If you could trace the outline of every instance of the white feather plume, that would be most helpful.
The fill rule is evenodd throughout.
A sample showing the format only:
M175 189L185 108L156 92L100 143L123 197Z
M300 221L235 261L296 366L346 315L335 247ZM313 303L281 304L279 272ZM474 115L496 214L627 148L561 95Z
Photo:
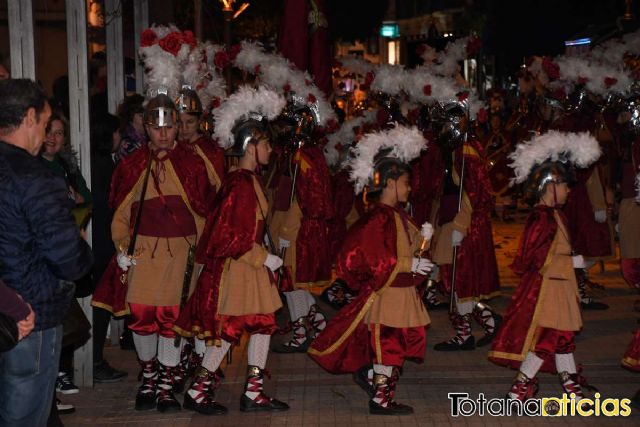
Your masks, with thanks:
M165 37L172 32L179 32L180 30L173 24L169 24L168 26L162 25L156 25L154 22L150 28L156 35L158 39L161 39Z
M290 90L307 100L307 104L315 104L317 108L320 126L324 126L331 120L336 120L335 114L325 95L313 84L313 80L309 74L299 70L285 58L278 54L266 53L262 45L258 43L245 41L241 43L242 47L234 62L237 67L250 73L257 73L260 83L268 86L279 93L284 93L285 86L289 86ZM311 96L315 98L315 102L310 101Z
M175 98L181 86L181 71L177 58L170 53L163 50L158 44L140 48L139 51L147 71L146 86L146 90L149 97L157 96L157 91L162 88L166 89L170 97Z
M401 92L407 73L403 67L385 64L382 64L376 70L374 79L370 86L372 90L381 92L385 94L394 96L399 94Z
M548 160L553 161L567 160L577 167L582 168L588 167L600 157L601 151L598 141L587 132L579 133L566 133L552 130L541 135L535 136L530 140L518 145L513 153L509 157L512 161L509 166L514 170L515 177L510 182L517 184L525 181L534 167Z
M354 182L354 190L356 194L360 193L373 177L374 171L374 157L381 149L390 148L392 149L388 156L396 158L402 162L407 163L419 156L420 152L427 147L427 142L422 133L417 127L396 126L395 128L378 132L371 133L362 138L352 151L353 156L349 160L347 165L351 168L350 177L351 181Z
M224 102L213 113L215 124L214 136L221 147L226 149L232 146L234 142L232 130L236 123L240 120L246 118L249 113L257 113L265 117L269 120L275 119L282 111L286 103L285 98L272 90L262 86L257 89L252 88L248 86L241 86Z
M342 68L350 72L358 74L365 77L368 72L372 72L376 69L374 64L359 57L355 56L345 56L337 59L342 64Z
M357 116L343 122L343 123L338 130L327 137L327 143L324 149L325 158L329 166L334 168L339 166L341 162L343 153L339 152L336 147L339 144L346 147L352 143L355 137L354 128L358 127L366 123L373 123L376 119L376 115L375 111L367 111L361 116Z
M560 68L560 79L565 82L576 84L581 79L586 79L586 89L595 94L603 97L612 92L616 92L623 93L629 90L633 79L622 68L622 64L615 67L610 64L590 62L587 58L575 57L559 56L554 60ZM611 78L615 79L615 83L609 86L605 84L605 78Z

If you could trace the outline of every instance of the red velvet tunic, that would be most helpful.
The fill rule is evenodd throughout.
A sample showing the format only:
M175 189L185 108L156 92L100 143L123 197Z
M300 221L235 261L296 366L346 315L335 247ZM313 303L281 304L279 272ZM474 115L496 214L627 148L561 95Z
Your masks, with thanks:
M216 193L220 188L226 173L224 150L214 141L206 135L201 135L194 143L181 142L191 149L203 159L208 171L212 176L215 186L214 191L211 192L211 199L214 199Z
M640 328L637 328L635 332L634 336L632 340L629 344L623 357L622 361L622 365L627 368L636 371L640 372Z
M309 356L326 370L334 374L353 372L365 365L371 364L374 352L369 334L369 325L365 321L367 314L374 304L379 293L389 286L393 286L401 275L397 248L398 230L395 217L397 213L404 221L412 221L404 212L382 204L376 204L352 226L337 257L336 265L337 275L348 283L351 288L358 291L358 295L354 301L343 308L329 322L327 326L312 343L308 351ZM408 357L419 362L423 361L425 340L421 339L419 348L394 349L395 352L404 351L403 358ZM418 330L418 328L394 328L398 330ZM424 339L424 326L420 330ZM415 286L422 280L416 280Z
M196 259L205 266L200 275L196 289L188 301L175 325L178 332L185 335L195 335L205 340L209 346L219 341L221 330L220 295L223 272L229 273L230 267L228 263L239 258L255 249L255 243L262 244L264 227L257 218L261 217L253 178L255 174L246 170L239 169L228 173L216 199L215 208L208 216L203 234L197 249ZM267 215L267 210L263 213Z
M207 209L207 201L211 190L208 180L205 165L201 158L178 143L174 149L170 150L167 161L171 163L185 192L191 209L200 216L205 217ZM115 212L125 200L131 196L137 184L141 184L150 156L149 146L145 145L119 163L112 178L109 200L110 207ZM123 273L118 266L114 255L97 286L93 296L92 304L106 309L118 316L128 313L128 308L126 302L127 286L122 284L120 279ZM152 185L150 176L148 185Z
M532 350L536 339L535 334L537 322L534 318L539 302L539 297L543 282L541 271L547 262L549 254L558 229L558 224L554 217L554 209L543 206L536 206L529 216L520 243L517 255L511 267L521 278L504 317L503 323L492 343L492 347L489 353L489 361L518 370L527 353ZM555 372L555 360L550 357L545 359L541 370L547 372ZM564 218L561 211L557 212Z

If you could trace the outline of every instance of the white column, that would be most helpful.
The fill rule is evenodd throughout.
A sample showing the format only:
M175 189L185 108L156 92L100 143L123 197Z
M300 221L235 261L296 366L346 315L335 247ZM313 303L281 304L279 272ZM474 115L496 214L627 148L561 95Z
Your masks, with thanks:
M118 106L122 100L125 92L124 79L124 64L123 47L122 24L122 10L121 1L117 0L105 0L105 9L106 41L108 102L108 109L111 114L115 114Z
M149 13L148 0L134 0L134 19L135 43L134 50L135 48L136 72L136 92L140 94L144 95L144 67L138 56L138 50L140 46L140 35L145 29L149 27Z
M29 78L35 80L35 63L32 0L8 0L8 21L10 41L11 73L12 78Z
M85 179L89 188L91 187L90 143L89 112L89 93L86 27L87 29L86 0L66 0L66 14L68 58L70 121L70 135L71 145L78 153L82 175ZM86 344L75 352L74 361L74 379L77 385L89 387L93 386L93 342L91 338ZM78 300L89 320L93 325L91 301L91 296ZM89 241L91 243L91 226L87 230Z

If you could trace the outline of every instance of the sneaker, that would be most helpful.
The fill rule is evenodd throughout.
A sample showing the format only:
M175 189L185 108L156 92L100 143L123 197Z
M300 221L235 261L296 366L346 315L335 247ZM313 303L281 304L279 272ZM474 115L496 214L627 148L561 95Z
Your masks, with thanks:
M59 414L70 414L75 412L75 407L71 404L65 404L60 401L60 399L56 398L56 405L58 413Z
M75 394L79 393L79 389L72 381L70 377L67 373L60 371L56 379L56 391L65 394Z
M93 378L95 383L112 383L120 381L129 374L125 371L121 371L114 369L104 358L102 361L94 365Z

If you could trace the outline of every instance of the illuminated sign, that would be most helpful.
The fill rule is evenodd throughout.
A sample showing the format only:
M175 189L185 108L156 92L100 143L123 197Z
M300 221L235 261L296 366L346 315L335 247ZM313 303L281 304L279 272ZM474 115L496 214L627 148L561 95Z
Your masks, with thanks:
M565 46L574 46L587 45L591 43L591 39L589 38L582 38L580 39L565 41Z
M383 23L380 30L380 34L382 37L386 37L391 38L399 37L400 33L399 31L399 27L397 23Z

